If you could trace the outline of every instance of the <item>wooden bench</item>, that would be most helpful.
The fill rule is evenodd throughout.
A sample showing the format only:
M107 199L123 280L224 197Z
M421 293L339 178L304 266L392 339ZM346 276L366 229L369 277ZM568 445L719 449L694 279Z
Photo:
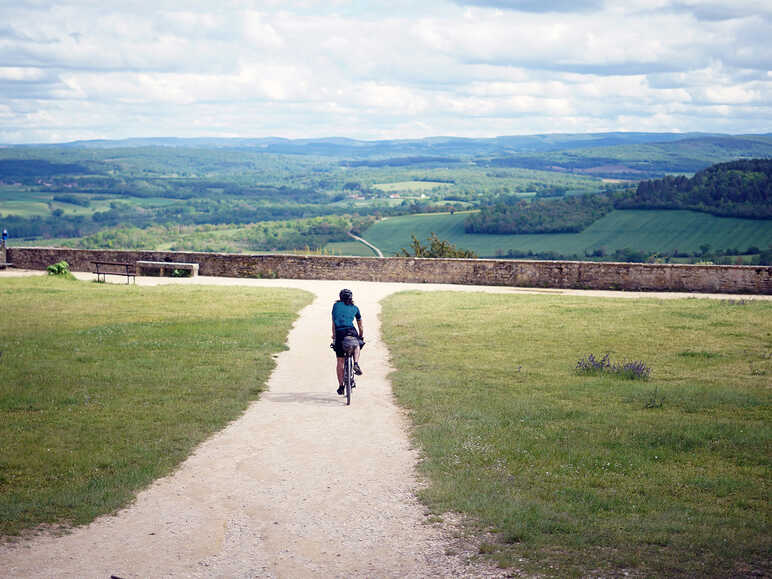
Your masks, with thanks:
M150 275L164 277L164 276L183 277L180 272L186 272L185 277L194 277L198 275L199 267L199 263L170 262L157 261L136 261L137 273L140 275Z
M130 263L94 261L92 263L95 267L95 272L98 282L106 282L106 275L114 275L125 276L127 279L127 284L133 280L136 284L136 275L133 267Z

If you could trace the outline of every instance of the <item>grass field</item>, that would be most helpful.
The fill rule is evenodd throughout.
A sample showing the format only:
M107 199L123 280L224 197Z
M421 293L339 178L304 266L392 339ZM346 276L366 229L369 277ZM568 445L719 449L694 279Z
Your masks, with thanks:
M48 277L0 279L0 295L3 311L0 330L0 535L14 534L44 523L85 523L130 502L136 491L178 466L194 446L238 416L258 396L275 364L272 355L284 349L286 336L298 310L310 301L310 294L292 290L169 286L152 288L79 282Z
M374 184L373 188L388 192L400 192L404 191L417 192L422 192L429 191L438 187L449 187L452 185L446 182L424 181L400 181L402 182L378 183Z
M772 303L685 299L663 300L409 292L392 296L383 303L384 336L397 369L392 378L398 402L407 408L414 424L413 435L425 458L421 467L430 482L422 497L435 512L460 511L477 519L481 531L493 530L497 538L480 549L505 564L552 576L681 576L688 577L769 576L771 539L769 524L772 346ZM625 379L615 375L578 375L576 362L590 353L617 361L643 360L653 371L649 381Z
M323 251L336 255L373 257L376 254L370 248L359 242L353 240L349 242L334 242L326 244Z
M447 214L430 214L392 217L376 223L364 232L363 237L381 249L385 255L393 255L409 245L412 233L423 241L433 232L461 248L474 250L480 257L495 257L511 250L542 252L551 251L563 254L583 254L585 249L605 248L610 251L627 248L649 251L698 251L701 244L708 244L714 249L736 248L744 250L751 246L765 248L772 244L772 221L714 217L708 214L689 211L615 211L599 220L579 234L499 235L466 234L464 230L465 213Z
M25 188L10 186L0 186L0 215L15 215L23 217L39 216L44 217L50 215L52 210L60 209L67 215L91 215L96 212L109 210L111 203L116 201L145 208L165 207L179 202L180 200L160 197L148 197L144 198L124 197L117 195L98 195L69 191L65 193L56 193L36 191L29 191ZM58 195L72 195L89 201L88 207L64 202L52 202L53 197Z

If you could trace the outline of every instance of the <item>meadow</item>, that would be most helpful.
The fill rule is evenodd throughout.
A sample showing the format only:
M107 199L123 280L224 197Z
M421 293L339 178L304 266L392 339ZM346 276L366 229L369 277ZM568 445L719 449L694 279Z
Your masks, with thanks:
M446 182L426 181L401 181L403 182L374 183L372 188L387 192L425 192L430 191L436 188L450 187L452 185Z
M632 248L653 252L671 252L676 249L682 252L697 252L704 243L714 248L736 248L742 251L751 246L765 248L772 243L772 221L715 217L708 214L690 211L660 210L617 210L598 220L580 233L513 235L468 234L463 230L466 213L412 215L387 218L376 223L367 229L362 236L383 251L384 255L393 255L409 245L412 233L422 240L428 238L432 232L461 248L473 250L481 257L495 257L506 254L510 250L542 252L552 251L561 254L583 256L585 250L604 248L610 250Z
M45 217L58 210L64 215L73 216L90 216L97 212L110 210L111 203L118 201L127 202L144 209L167 207L175 203L174 199L159 197L134 198L122 199L116 196L112 197L105 195L82 193L77 191L60 194L36 190L30 187L23 187L0 185L0 214L15 215L26 217ZM64 201L53 200L60 195L69 196L79 200L82 204L76 204Z
M0 535L13 535L44 524L82 524L129 503L137 491L174 469L201 442L240 415L261 392L275 364L273 356L284 349L287 333L299 310L311 301L308 293L294 290L171 286L144 288L133 286L79 282L52 277L0 279L0 298L3 304L0 333Z
M328 243L324 246L323 251L328 254L335 255L352 256L371 257L375 256L375 252L365 245L357 241L353 240L349 242L332 242Z
M772 539L769 528L769 444L772 427L769 384L772 373L772 303L765 301L675 299L670 300L409 292L389 296L383 303L383 332L396 370L391 377L397 401L406 408L413 425L412 435L423 456L420 468L428 483L421 497L437 517L450 510L467 514L471 532L485 538L479 551L502 564L544 576L652 576L711 577L768 576ZM649 377L636 379L605 371L577 373L577 363L592 354L620 363L637 361L652 371Z

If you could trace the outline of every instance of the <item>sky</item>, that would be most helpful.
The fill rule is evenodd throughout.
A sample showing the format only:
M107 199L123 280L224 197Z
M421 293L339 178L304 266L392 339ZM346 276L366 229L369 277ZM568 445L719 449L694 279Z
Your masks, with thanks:
M123 0L0 0L0 143L41 143L137 137L346 137L369 140L439 136L491 137L503 135L621 131L772 133L772 0L263 0Z

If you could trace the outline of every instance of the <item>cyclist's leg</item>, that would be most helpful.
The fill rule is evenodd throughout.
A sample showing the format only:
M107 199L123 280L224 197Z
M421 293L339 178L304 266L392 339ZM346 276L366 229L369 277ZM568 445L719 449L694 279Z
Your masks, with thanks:
M338 386L343 385L344 367L344 357L337 357L336 374L337 372Z

